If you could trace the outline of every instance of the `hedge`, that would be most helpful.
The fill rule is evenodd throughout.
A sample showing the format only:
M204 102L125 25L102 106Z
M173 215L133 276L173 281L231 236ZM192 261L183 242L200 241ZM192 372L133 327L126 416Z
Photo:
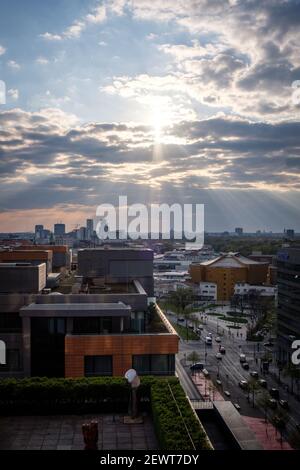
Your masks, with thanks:
M211 449L211 445L203 428L193 411L178 380L179 379L172 379L162 382L153 384L151 388L151 393L152 413L157 437L162 450L206 450ZM179 406L181 414L177 411Z
M0 415L33 415L66 414L108 413L127 413L130 394L130 387L125 379L113 377L98 377L94 378L66 379L62 378L41 378L7 379L0 380ZM191 407L177 378L173 377L167 379L154 377L142 377L138 391L140 410L152 412L157 437L160 449L165 450L193 450L193 442L197 450L211 448L205 432Z

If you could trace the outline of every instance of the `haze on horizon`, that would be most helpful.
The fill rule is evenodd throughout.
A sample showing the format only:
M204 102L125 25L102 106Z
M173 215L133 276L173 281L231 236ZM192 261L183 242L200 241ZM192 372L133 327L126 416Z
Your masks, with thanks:
M0 232L29 231L39 222L50 228L57 222L64 221L70 230L96 214L96 206L104 202L117 204L119 195L127 195L130 203L205 203L205 231L233 230L238 225L249 231L262 230L280 232L286 227L300 231L300 108L293 99L293 83L300 79L300 1L178 0L55 0L41 2L34 0L2 0L0 15L0 78L7 87L7 104L0 104Z

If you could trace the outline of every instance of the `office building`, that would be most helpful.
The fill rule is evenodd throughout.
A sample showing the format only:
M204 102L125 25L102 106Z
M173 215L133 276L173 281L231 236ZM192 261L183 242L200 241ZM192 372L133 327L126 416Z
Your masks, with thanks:
M287 247L282 249L278 252L277 259L277 271L278 293L278 317L277 321L278 341L278 360L285 363L290 361L292 351L291 348L292 342L296 339L300 339L300 247Z
M235 234L240 236L243 235L243 229L242 227L238 227L236 228L235 229Z

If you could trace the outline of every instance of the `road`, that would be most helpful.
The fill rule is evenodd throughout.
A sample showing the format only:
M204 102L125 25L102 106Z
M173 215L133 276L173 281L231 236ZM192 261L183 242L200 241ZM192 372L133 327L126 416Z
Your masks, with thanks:
M260 371L260 359L265 352L261 343L258 350L257 342L246 342L246 334L242 338L236 336L236 331L229 336L229 331L221 327L217 323L215 319L208 318L203 330L199 341L180 341L180 348L177 363L177 370L180 370L180 379L188 382L183 365L188 369L187 357L191 352L195 351L199 354L200 358L199 362L203 362L215 384L218 377L222 383L221 392L227 390L230 392L230 400L240 405L242 414L248 416L263 417L263 412L259 408L258 403L253 409L252 402L252 395L249 403L248 398L248 393L242 390L238 385L241 380L249 380L251 371L257 371L261 377L267 381L268 389L274 388L278 388L280 392L280 398L285 399L289 402L290 410L288 411L289 419L286 429L288 433L295 431L297 423L300 423L300 408L299 403L294 397L287 393L284 387L278 384L274 378L269 374L263 375ZM219 350L219 344L214 340L222 331L221 341L226 350L226 355L222 356L222 360L217 360L216 355ZM244 370L241 365L239 356L241 353L245 354L250 367L248 371ZM204 338L211 332L213 336L213 342L212 346L206 346ZM185 385L188 395L192 398L198 398ZM170 315L168 319L172 322L176 322L175 316ZM179 367L181 363L181 370Z

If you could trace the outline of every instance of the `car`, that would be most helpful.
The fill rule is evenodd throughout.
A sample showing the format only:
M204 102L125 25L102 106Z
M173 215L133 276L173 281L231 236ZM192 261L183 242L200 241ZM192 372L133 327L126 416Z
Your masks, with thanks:
M287 409L289 409L289 405L287 400L285 400L281 399L280 401L279 399L279 404L282 408Z
M267 388L267 384L266 380L262 379L259 379L258 381L259 385L263 388Z
M239 358L241 363L242 363L246 362L246 358L245 354L241 353L243 354L240 354Z
M209 375L209 373L207 369L203 369L202 372L204 375L204 376L208 377Z
M279 390L275 388L271 388L269 392L272 398L277 399L278 401L279 397Z
M217 379L216 382L218 386L222 386L222 384L221 380Z
M188 325L189 329L194 330L194 326L192 325Z
M216 337L215 340L217 343L221 343L221 338L220 337Z
M204 364L199 362L197 363L196 363L190 366L190 370L193 371L198 370L202 370L202 372L204 368Z
M184 318L180 317L179 319L178 317L178 322L183 322L186 320Z
M248 382L245 380L241 380L239 383L239 387L243 389L243 390L247 389L248 385Z
M203 331L204 327L201 325L198 327L197 327L196 331Z
M221 360L222 360L222 355L220 352L216 354L216 359Z
M227 390L225 390L224 393L227 397L230 397L231 395L229 391Z
M224 355L226 354L226 350L225 347L221 346L219 350L220 353Z
M252 378L258 379L259 375L257 371L251 371L250 373L251 377L254 377Z
M277 407L277 401L274 399L272 398L268 400L268 406L272 409L276 409Z
M212 333L208 333L208 336L212 338Z
M273 347L274 345L274 343L273 343L269 341L269 342L264 343L264 347Z
M249 370L249 364L247 362L243 362L242 365L243 369L248 370Z
M239 404L238 403L234 403L234 407L239 411L241 410L241 408Z
M211 346L212 344L212 338L209 336L208 335L205 339L205 341L206 345L207 345Z

